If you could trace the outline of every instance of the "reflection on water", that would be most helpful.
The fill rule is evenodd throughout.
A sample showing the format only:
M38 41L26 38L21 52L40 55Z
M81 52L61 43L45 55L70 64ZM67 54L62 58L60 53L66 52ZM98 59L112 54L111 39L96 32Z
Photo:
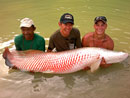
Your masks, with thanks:
M30 96L31 98L38 97L42 98L42 96L46 97L47 98L57 98L57 96L64 98L69 98L67 97L73 98L77 96L78 97L82 98L87 97L92 98L96 96L98 97L95 98L103 98L100 92L104 93L103 97L104 96L109 96L110 92L107 92L113 89L112 84L115 88L113 88L117 90L115 91L114 96L118 96L118 97L121 98L123 97L124 95L127 98L129 98L128 95L125 95L126 91L127 92L129 92L129 89L125 88L126 86L130 86L130 83L126 83L126 80L130 79L128 75L129 72L128 69L130 70L130 65L127 65L127 67L123 67L126 65L123 65L128 62L126 60L123 64L115 64L107 69L102 68L97 71L98 72L92 73L89 71L80 71L75 73L62 75L58 75L37 73L29 73L23 72L16 70L10 70L10 72L8 76L4 77L6 80L3 79L3 81L1 78L0 85L1 83L0 88L3 88L2 91L5 94L7 92L6 89L10 89L13 94L15 91L15 94L13 95L11 93L8 95L15 96L21 92L21 96L18 98L22 98L23 96L26 98L28 97L26 95ZM120 88L125 90L125 92L123 95L119 95L116 93L120 93L122 92L120 90L116 89L121 87L119 85L123 85L124 86ZM116 97L112 97L112 98L116 98ZM128 61L130 60L130 57L129 59ZM124 81L125 83L125 84L123 83ZM14 90L18 89L17 90L17 91ZM109 98L107 97L106 97L104 98ZM126 77L128 78L123 78ZM123 96L121 97L119 97L120 96ZM127 68L127 72L126 70Z
M0 79L0 87L3 94L1 98L8 98L9 95L10 96L16 97L18 95L20 96L17 98L22 98L24 95L24 98L28 98L28 96L32 98L37 97L42 98L43 96L46 98L58 98L56 97L63 98L83 98L87 97L92 98L96 96L96 98L109 98L109 97L113 98L117 98L116 95L119 98L121 98L125 96L125 98L129 98L129 92L128 94L126 93L130 91L128 88L125 87L130 86L130 83L125 81L127 81L130 79L129 75L130 69L130 57L122 63L118 64L112 64L114 65L106 69L102 68L100 68L97 72L93 73L92 73L89 71L80 71L75 73L62 75L45 74L41 73L36 73L20 72L22 71L12 69L10 70L8 75L1 78ZM122 89L125 91L123 94L121 89ZM111 93L112 93L114 97L110 96ZM112 90L113 91L114 89L114 93L110 91ZM8 92L8 96L7 95L7 91ZM117 93L121 93L121 95L119 94ZM10 90L11 93L9 93ZM104 95L101 94L103 93Z
M75 19L75 24L74 26L79 28L81 33L81 38L86 33L93 31L93 20L96 16L103 15L108 18L108 24L107 33L111 36L115 43L115 51L124 51L130 53L130 27L129 29L130 23L130 17L129 19L130 13L130 5L129 7L130 1L128 0L70 0L28 0L21 0L23 1L14 0L10 2L10 0L1 0L0 3L0 45L0 54L3 52L5 47L9 47L11 49L15 49L13 40L15 36L21 33L19 26L19 19L26 17L32 18L37 28L36 31L41 33L38 33L46 38L46 47L48 44L48 39L53 32L58 29L58 22L61 15L66 12L69 12L73 14ZM24 72L17 70L11 69L10 71L5 65L1 55L0 56L0 98L44 98L96 98L130 98L130 81L130 57L121 63L114 64L110 67L105 69L106 68L101 68L94 73L92 73L89 71L80 71L75 73L62 75L47 74L39 73L34 73Z

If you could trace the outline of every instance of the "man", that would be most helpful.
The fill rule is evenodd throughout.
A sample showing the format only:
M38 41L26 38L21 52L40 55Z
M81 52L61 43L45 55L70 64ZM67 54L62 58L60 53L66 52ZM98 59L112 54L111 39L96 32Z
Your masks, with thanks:
M25 18L21 20L20 29L21 27L22 34L19 35L15 37L15 41L14 39L16 50L21 51L32 49L34 50L38 50L45 51L45 42L44 38L39 35L33 32L37 29L36 28L34 25L33 20L32 20L28 18Z
M99 16L95 18L94 21L94 27L95 31L93 32L91 32L85 35L82 39L82 46L85 47L98 47L107 49L112 50L114 49L114 43L112 39L105 33L105 31L107 28L107 20L105 16ZM107 67L111 65L112 64L106 64L105 59L104 61L104 57L101 63L102 68L103 67Z
M68 13L66 13L62 15L60 19L60 22L58 23L60 28L61 29L59 29L50 37L49 44L47 52L51 52L55 47L56 49L57 52L62 51L73 49L82 47L81 46L81 43L80 32L77 28L73 28L74 23L74 19L72 15Z

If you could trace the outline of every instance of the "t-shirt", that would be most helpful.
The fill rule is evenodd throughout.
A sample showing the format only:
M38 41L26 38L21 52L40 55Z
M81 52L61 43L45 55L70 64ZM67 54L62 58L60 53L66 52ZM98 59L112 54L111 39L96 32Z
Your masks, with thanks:
M72 29L69 36L67 37L63 37L60 32L60 29L58 30L50 37L48 49L50 50L54 50L52 49L56 48L56 51L59 51L57 52L62 51L73 49L82 47L81 46L81 42L80 33L78 29L76 28L72 28Z
M15 43L16 50L22 51L31 49L36 50L46 51L45 50L45 42L44 38L39 35L35 33L34 32L34 36L33 40L26 40L23 35L24 34L21 34L15 37L14 41Z

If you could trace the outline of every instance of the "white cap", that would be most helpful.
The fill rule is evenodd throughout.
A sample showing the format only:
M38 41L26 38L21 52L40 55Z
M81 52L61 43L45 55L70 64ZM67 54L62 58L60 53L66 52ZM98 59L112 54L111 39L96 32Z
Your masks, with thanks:
M20 21L21 22L20 27L32 27L30 26L34 25L33 20L32 20L28 18L25 18Z

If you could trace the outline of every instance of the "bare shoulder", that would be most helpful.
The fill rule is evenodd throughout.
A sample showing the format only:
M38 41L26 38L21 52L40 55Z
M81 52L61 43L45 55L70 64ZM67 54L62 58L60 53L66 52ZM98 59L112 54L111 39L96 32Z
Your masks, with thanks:
M89 39L87 38L93 37L93 32L88 32L90 33L86 33L83 37L85 39Z
M84 47L88 46L90 39L93 38L93 32L88 32L90 33L85 34L82 39L82 46Z
M112 38L108 35L106 35L106 37L107 41L112 42L113 42Z
M109 49L112 50L114 49L114 42L110 36L106 35L106 38L108 46Z

